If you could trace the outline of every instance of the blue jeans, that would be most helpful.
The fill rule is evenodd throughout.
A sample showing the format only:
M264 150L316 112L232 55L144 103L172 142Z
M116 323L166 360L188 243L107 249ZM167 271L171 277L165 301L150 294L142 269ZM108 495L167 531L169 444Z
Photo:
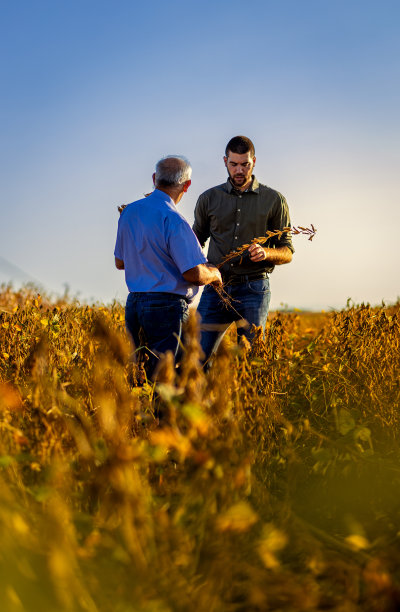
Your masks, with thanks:
M198 312L201 316L201 345L207 361L211 355L217 348L224 334L232 322L240 320L243 324L238 326L238 333L239 337L243 335L251 342L253 338L252 325L265 327L270 301L270 293L269 278L252 280L241 284L224 286L225 290L232 299L232 308L223 304L214 288L210 285L205 287L198 307Z
M179 352L180 342L182 335L182 324L188 320L188 304L182 296L174 294L159 292L152 292L146 293L130 292L126 301L125 317L126 327L133 341L136 352L143 349L149 357L146 366L147 377L151 379L158 364L160 356L168 351L172 351L175 360Z

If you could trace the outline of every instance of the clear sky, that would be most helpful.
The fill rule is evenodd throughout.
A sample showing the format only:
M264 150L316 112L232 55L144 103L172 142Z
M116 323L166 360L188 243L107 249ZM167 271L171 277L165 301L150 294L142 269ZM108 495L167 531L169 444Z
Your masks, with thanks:
M293 225L315 225L319 232L312 243L302 236L294 237L295 256L291 264L276 268L271 278L273 309L283 304L301 308L343 307L349 297L358 302L394 301L399 296L400 158L400 3L396 0L240 0L149 0L145 2L122 0L0 0L1 131L0 188L0 281L38 279L49 292L62 293L65 284L83 299L124 300L127 293L123 274L114 269L113 253L118 217L117 204L131 202L152 189L151 178L155 163L162 155L180 153L191 159L194 182L178 208L191 223L197 196L207 188L227 180L222 158L227 140L242 133L254 141L257 155L256 174L259 180L281 191L288 199Z

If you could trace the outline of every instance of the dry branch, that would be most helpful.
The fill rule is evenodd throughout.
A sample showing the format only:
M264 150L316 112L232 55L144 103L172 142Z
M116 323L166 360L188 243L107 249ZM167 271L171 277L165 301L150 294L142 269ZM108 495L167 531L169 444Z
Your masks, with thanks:
M235 250L228 253L222 261L217 265L218 269L226 263L239 256L243 256L246 250L253 244L263 244L273 237L278 237L279 240L284 233L289 233L293 235L298 235L300 234L308 236L308 240L312 240L316 233L316 229L312 223L310 228L300 226L296 227L286 227L281 230L273 230L267 231L265 236L253 238L250 243L242 245Z

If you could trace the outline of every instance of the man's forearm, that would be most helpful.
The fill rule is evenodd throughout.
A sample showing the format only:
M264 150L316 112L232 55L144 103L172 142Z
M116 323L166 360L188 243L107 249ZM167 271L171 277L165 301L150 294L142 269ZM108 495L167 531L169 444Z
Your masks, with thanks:
M279 265L283 264L290 263L292 259L292 251L286 246L275 248L264 248L265 253L266 257L266 261L267 261L273 265Z
M221 278L219 270L211 264L201 264L185 272L183 275L186 281L198 286L206 285L212 283L221 284Z
M288 263L292 260L292 251L286 246L275 248L266 248L257 243L250 245L248 250L250 254L251 261L256 262L267 261L271 265L278 265Z

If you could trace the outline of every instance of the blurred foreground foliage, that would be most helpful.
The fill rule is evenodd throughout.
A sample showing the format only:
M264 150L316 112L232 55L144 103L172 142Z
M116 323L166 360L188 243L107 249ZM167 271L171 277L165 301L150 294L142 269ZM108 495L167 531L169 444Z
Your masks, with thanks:
M70 302L53 303L28 288L17 293L4 286L0 294L0 601L2 612L34 611L201 612L283 610L388 611L400 609L399 337L400 306L373 308L363 305L328 314L277 313L268 320L265 340L259 337L252 348L236 346L232 335L224 342L207 378L198 366L199 349L195 316L190 320L182 369L178 377L167 358L163 365L157 401L168 411L168 426L159 429L153 415L156 394L153 386L132 387L135 373L125 332L123 309L118 305L89 307Z

